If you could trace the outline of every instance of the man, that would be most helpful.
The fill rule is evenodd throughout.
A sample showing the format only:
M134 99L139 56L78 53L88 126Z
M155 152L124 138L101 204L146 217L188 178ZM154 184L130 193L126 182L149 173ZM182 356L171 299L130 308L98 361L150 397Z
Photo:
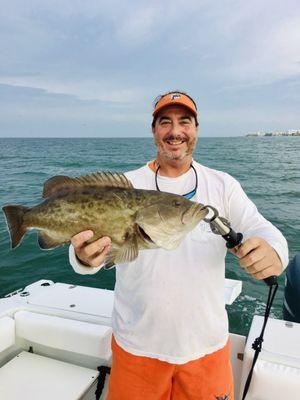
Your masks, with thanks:
M108 400L170 400L196 400L234 399L232 374L229 359L228 322L224 302L224 286L226 246L222 237L212 234L207 223L201 222L173 252L159 249L141 251L134 262L117 266L116 271L115 301L112 319L113 329L113 357ZM185 195L193 201L212 205L231 221L234 230L243 232L245 239L243 244L236 253L243 268L257 279L280 274L288 263L287 244L280 232L259 214L255 206L247 197L238 182L228 174L205 167L194 161L192 155L198 135L197 106L188 95L178 92L171 92L160 97L154 106L152 130L157 149L157 159L139 169L125 174L136 188L158 190ZM104 237L91 244L85 243L94 233L90 231L85 231L73 237L70 249L70 261L76 271L83 273L97 273L110 249L110 238Z

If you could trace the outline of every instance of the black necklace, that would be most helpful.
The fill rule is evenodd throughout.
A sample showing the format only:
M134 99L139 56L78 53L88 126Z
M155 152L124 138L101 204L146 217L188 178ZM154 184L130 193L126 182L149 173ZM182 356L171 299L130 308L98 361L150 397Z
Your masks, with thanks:
M198 186L198 178L197 173L194 167L191 162L190 168L191 167L192 168L195 174L195 180L196 178L195 186L193 190L187 193L182 195L184 197L187 199L191 199L196 193ZM158 182L157 179L159 168L160 170L160 165L158 165L158 166L155 173L155 180L156 188L159 192L160 190L158 186Z

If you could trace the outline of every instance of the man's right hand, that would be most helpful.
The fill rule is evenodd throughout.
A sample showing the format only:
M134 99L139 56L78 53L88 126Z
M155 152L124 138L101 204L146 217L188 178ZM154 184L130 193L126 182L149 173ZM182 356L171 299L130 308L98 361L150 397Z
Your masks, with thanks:
M71 238L71 242L74 248L76 255L80 262L87 266L94 267L99 267L103 263L106 256L111 249L111 239L106 236L99 239L91 243L86 242L94 236L94 231L88 230L79 233L75 235Z

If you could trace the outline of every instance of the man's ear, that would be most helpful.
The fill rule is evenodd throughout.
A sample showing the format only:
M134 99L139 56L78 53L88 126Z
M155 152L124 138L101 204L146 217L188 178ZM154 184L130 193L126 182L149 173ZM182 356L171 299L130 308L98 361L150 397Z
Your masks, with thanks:
M198 124L196 127L197 133L197 137L199 137L200 131L199 127L200 129L199 121Z

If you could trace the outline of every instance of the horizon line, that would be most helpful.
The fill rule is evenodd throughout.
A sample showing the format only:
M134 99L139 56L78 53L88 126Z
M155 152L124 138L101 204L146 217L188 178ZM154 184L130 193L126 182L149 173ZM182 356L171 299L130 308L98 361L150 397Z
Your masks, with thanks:
M55 136L41 136L43 137L37 136L0 136L0 139L135 139L139 138L148 139L152 139L152 137L150 136L112 136L114 137L108 136L59 136L61 137ZM204 137L207 138L218 138L233 137L231 138L238 137L246 137L246 135L224 136L206 136L201 135L197 138L199 139Z

